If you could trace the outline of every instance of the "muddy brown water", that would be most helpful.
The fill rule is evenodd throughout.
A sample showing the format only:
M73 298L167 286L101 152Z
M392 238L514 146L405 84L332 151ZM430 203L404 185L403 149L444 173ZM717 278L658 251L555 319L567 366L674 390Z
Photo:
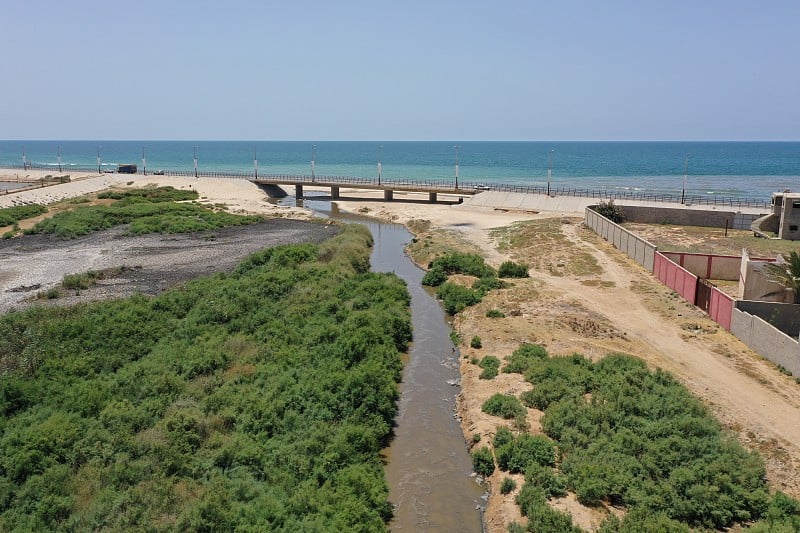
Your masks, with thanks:
M380 223L340 213L328 202L306 200L304 204L319 215L364 224L371 230L375 241L371 261L373 272L393 272L407 283L410 295L414 337L405 363L400 391L399 412L392 442L384 452L387 479L390 487L390 501L395 508L394 518L389 525L392 531L427 532L481 532L485 491L472 476L471 461L456 414L455 403L459 388L458 354L449 338L450 329L441 306L421 284L424 272L407 257L404 251L412 237L402 225Z

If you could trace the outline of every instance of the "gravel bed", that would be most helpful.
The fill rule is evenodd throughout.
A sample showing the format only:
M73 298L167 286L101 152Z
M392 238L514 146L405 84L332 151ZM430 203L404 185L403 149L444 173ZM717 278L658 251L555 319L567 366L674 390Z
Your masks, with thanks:
M0 241L0 313L36 304L61 305L126 296L138 293L154 295L178 283L200 276L222 271L230 271L246 256L261 249L281 244L324 241L337 233L339 229L334 225L285 219L272 219L255 224L189 234L126 236L124 226L65 241L49 235L31 235ZM59 287L64 275L115 269L115 276L99 280L93 288L77 291L60 290L64 296L51 300L36 297L49 289Z

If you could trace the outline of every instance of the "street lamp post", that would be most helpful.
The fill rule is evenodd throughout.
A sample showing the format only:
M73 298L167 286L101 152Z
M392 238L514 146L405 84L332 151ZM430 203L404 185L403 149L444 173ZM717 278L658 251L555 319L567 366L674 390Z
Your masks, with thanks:
M548 164L547 187L547 194L549 197L550 193L552 174L552 161L554 152L555 151L551 149L549 153L548 160Z
M257 151L257 147L258 146L254 145L254 166L255 178L258 179L258 166Z
M100 150L101 146L99 144L97 147L97 155L96 160L97 158L98 173L101 173L101 163Z
M378 185L381 185L382 169L381 157L382 153L383 145L379 145L378 150L377 164L378 180Z
M681 204L685 204L685 198L686 186L688 167L688 158L690 154L686 154L685 156L684 165L684 173L682 191L681 200Z
M311 172L312 182L316 181L315 180L315 159L316 145L312 145L312 151L311 168Z
M197 147L198 149L197 145L193 146L193 156L194 170L195 178L198 178L198 168L197 151Z
M143 175L147 176L146 175L146 163L145 148L143 145L142 150L142 159Z
M26 170L27 170L27 161L25 147L23 144L22 149L22 155L23 169Z
M458 185L459 171L459 145L454 145L455 153L455 187L456 191L459 187Z
M59 144L57 152L57 159L59 172L63 171L62 170L61 151L61 147Z

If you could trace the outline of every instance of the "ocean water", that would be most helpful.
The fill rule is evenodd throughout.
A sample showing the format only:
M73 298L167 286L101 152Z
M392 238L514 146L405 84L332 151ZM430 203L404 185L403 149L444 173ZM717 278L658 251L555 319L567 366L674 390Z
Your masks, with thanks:
M551 186L638 192L657 194L680 194L685 184L686 195L710 195L768 200L772 192L785 189L800 190L800 142L570 142L398 141L382 142L308 141L102 141L0 141L0 167L21 167L23 151L28 162L56 168L59 146L61 151L62 170L97 167L98 148L101 168L110 169L121 163L137 163L141 171L143 149L148 170L193 170L196 152L199 171L254 172L254 154L258 160L258 174L311 174L312 152L317 176L335 176L376 177L379 158L384 179L435 180L454 179L456 156L458 152L459 179L465 182L499 183L542 187L547 184L548 164L552 162Z

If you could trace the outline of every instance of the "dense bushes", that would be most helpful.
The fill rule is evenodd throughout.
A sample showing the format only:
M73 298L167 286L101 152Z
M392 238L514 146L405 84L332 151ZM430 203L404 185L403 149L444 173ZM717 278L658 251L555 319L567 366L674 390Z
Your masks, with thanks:
M137 297L69 308L33 309L0 316L0 360L4 373L0 390L0 531L57 530L167 530L382 531L391 513L379 451L387 442L395 412L401 366L399 351L411 340L407 288L395 275L362 272L369 255L369 234L363 228L347 228L327 246L291 245L251 256L235 273L199 279L155 298Z
M475 450L472 455L473 470L478 474L485 477L491 476L495 469L494 460L491 450L487 447L482 447L482 448Z
M507 287L506 283L498 279L494 269L484 263L483 258L476 254L469 254L454 252L440 257L429 263L429 268L422 280L423 285L438 287L437 297L442 300L447 314L454 315L467 307L480 303L483 297L491 290ZM462 274L477 277L471 288L447 281L450 274Z
M117 200L109 205L80 206L72 210L61 212L36 224L33 228L25 231L29 234L48 233L66 239L70 239L93 232L124 224L130 224L129 233L134 234L159 233L182 233L214 229L228 226L248 224L259 221L262 217L234 215L194 203L175 203L175 201L196 199L198 194L194 191L177 190L171 187L160 187L118 192L103 193L98 197Z
M687 530L691 528L722 528L767 517L771 511L774 524L793 524L800 521L800 504L783 496L768 497L763 464L758 456L743 449L733 438L725 434L707 410L667 373L657 370L651 373L641 361L630 356L612 355L594 363L578 355L550 358L542 348L528 344L510 357L506 369L522 372L535 387L521 396L525 404L544 410L542 429L558 449L557 455L542 442L533 447L527 434L514 438L508 430L498 430L494 443L499 468L526 473L526 482L518 498L524 515L544 516L549 526L557 528L562 519L540 511L541 499L563 494L565 487L575 492L580 502L592 506L604 501L630 509L624 519L610 518L601 531ZM490 398L492 413L507 413L513 409L507 397ZM558 474L539 457L559 457ZM526 442L521 452L517 450L520 441Z
M620 223L624 222L626 218L622 207L615 204L613 199L607 201L603 201L593 207L593 210L599 214L615 223Z
M449 282L445 282L439 286L437 293L437 297L442 300L445 309L448 314L454 315L467 307L480 303L483 296L482 292Z
M483 370L483 371L479 376L480 379L492 379L498 375L498 370L500 365L500 361L497 357L489 355L484 357L480 362L479 365Z
M44 206L36 204L30 204L0 209L0 227L13 225L21 220L34 217L47 212L47 210Z
M482 411L488 414L501 417L505 419L512 419L518 416L524 416L526 411L518 399L513 396L505 395L498 393L486 400L482 406Z
M498 269L498 277L503 278L524 278L529 277L528 270L528 265L523 263L516 263L512 261L504 261Z

